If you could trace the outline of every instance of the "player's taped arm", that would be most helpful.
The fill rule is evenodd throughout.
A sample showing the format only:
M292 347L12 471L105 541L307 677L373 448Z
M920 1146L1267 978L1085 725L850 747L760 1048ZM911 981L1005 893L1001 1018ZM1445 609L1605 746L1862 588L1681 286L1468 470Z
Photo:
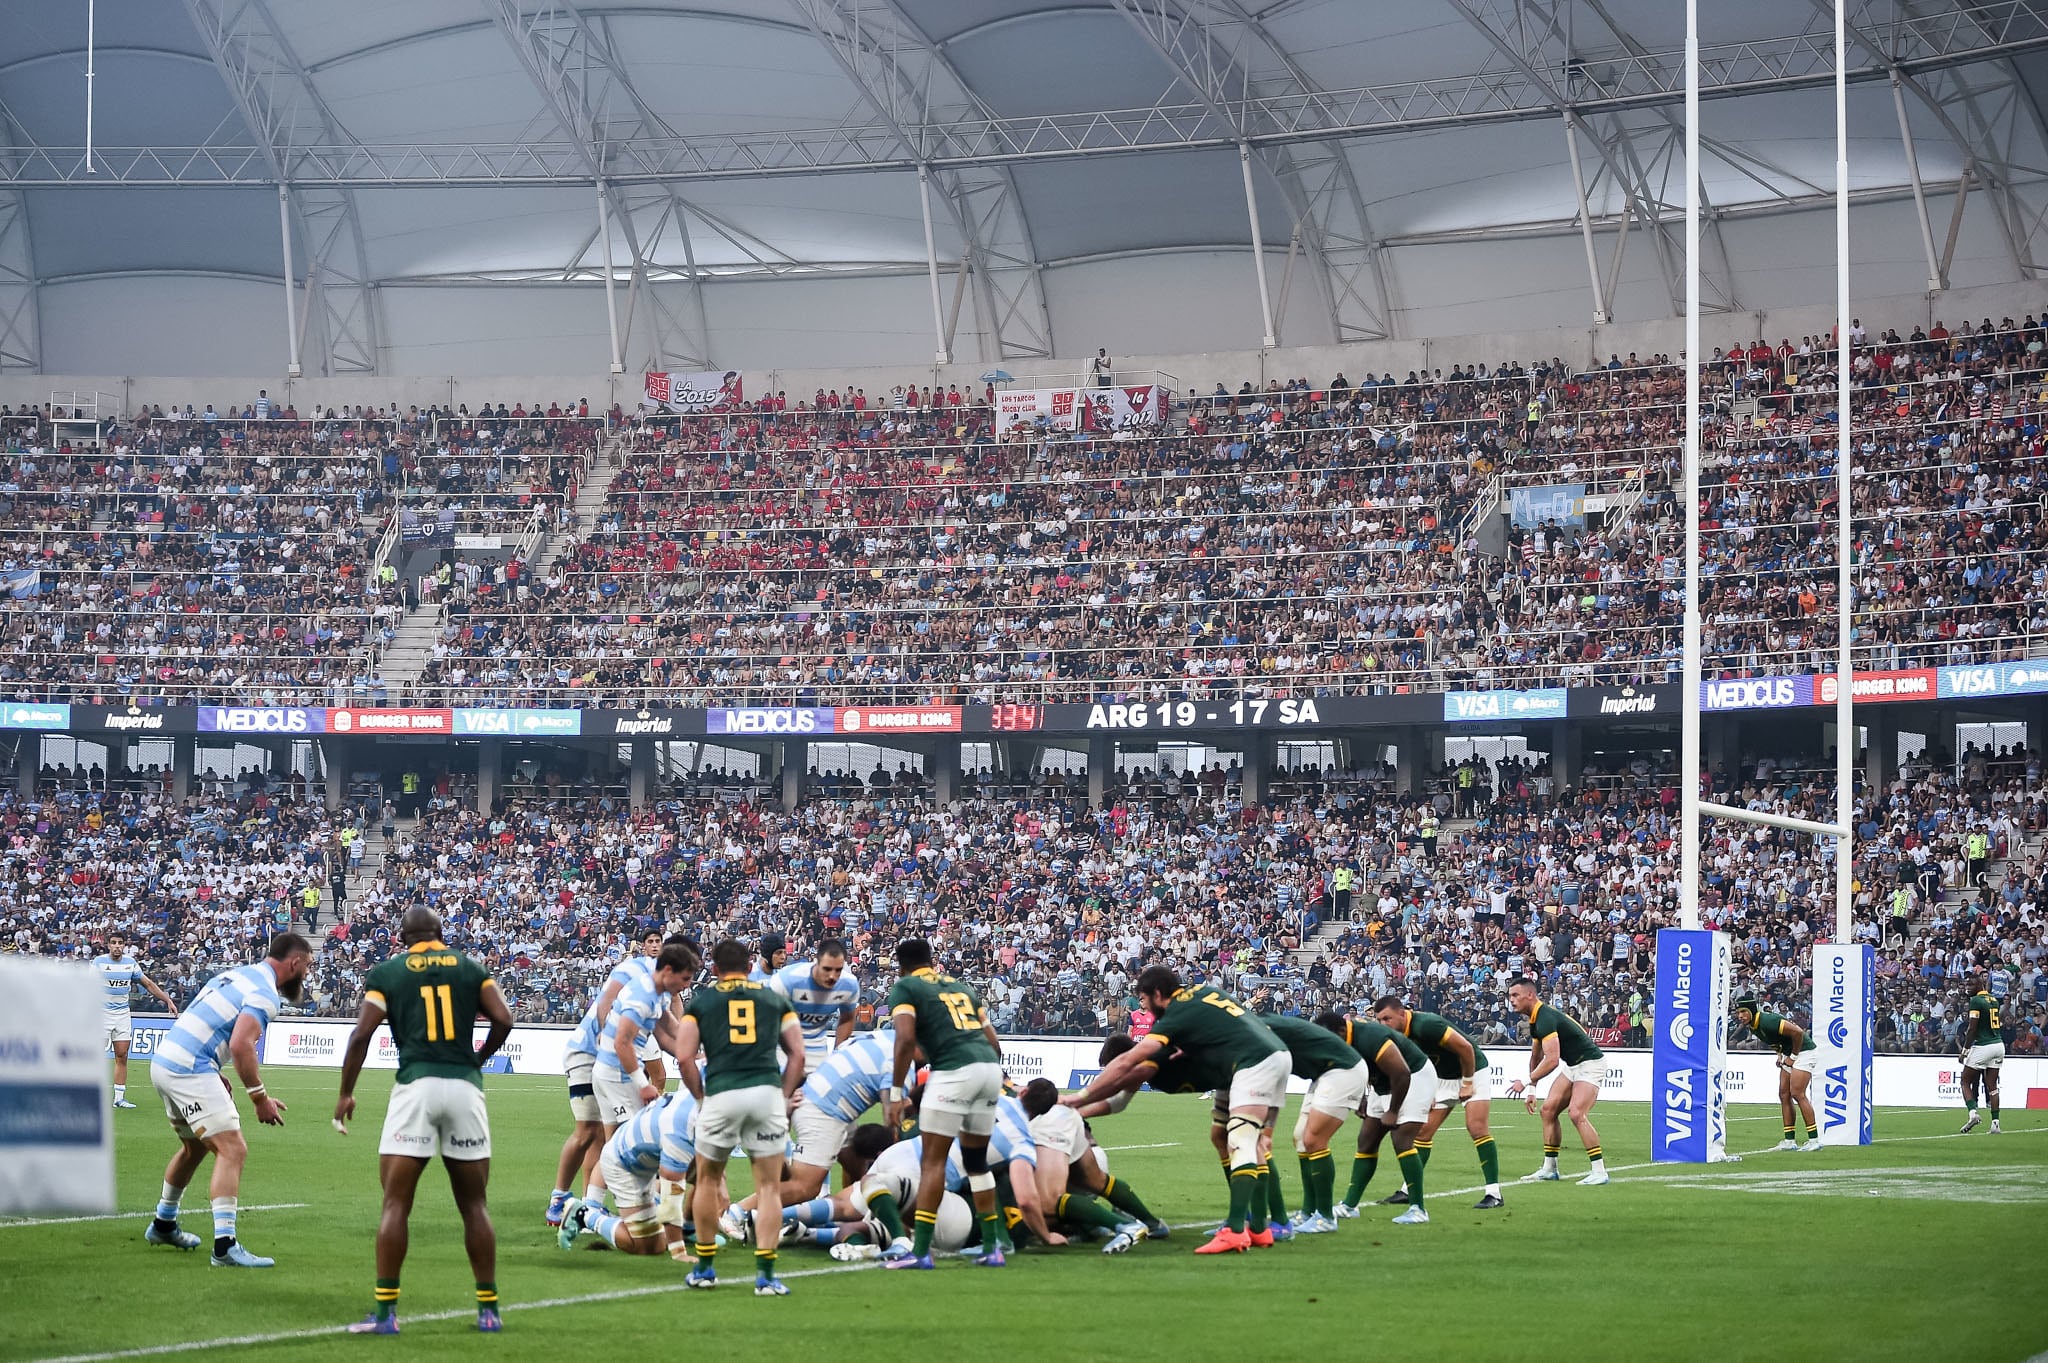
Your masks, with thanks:
M857 1013L853 1006L849 1005L843 1009L835 1031L833 1047L837 1049L846 1045L854 1034L857 1023Z
M494 980L487 977L480 986L478 1006L479 1012L488 1020L489 1028L484 1043L476 1049L476 1059L480 1066L498 1052L509 1038L514 1024L508 1005L501 990Z
M1560 1043L1558 1034L1554 1032L1537 1041L1533 1047L1534 1054L1529 1077L1525 1083L1525 1091L1532 1091L1539 1079L1551 1077L1560 1063Z

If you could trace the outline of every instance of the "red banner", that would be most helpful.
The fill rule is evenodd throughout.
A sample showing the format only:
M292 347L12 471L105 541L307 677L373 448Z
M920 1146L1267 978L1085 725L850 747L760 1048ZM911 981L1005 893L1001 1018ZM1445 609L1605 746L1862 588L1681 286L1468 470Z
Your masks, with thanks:
M333 734L398 735L405 734L448 735L453 732L454 719L452 709L392 708L334 708L327 711L327 730Z
M1896 671L1859 671L1854 674L1853 695L1856 702L1884 702L1934 699L1937 695L1937 673L1934 668ZM1815 678L1815 704L1835 705L1839 693L1836 674L1823 674Z
M837 732L842 735L904 733L956 733L962 730L962 708L957 706L934 706L930 707L839 707L837 714Z

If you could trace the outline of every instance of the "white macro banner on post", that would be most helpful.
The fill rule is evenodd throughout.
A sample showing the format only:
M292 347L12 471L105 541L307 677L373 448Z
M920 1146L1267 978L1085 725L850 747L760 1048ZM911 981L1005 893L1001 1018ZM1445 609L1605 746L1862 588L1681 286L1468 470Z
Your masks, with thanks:
M1866 945L1823 945L1814 948L1812 1031L1819 1058L1819 1073L1813 1096L1821 1124L1820 1138L1823 1145L1866 1145L1872 1143L1875 1093L1873 1022L1874 948Z
M0 1213L48 1211L113 1212L114 1184L110 1073L103 1059L105 989L98 973L84 964L12 955L0 956Z

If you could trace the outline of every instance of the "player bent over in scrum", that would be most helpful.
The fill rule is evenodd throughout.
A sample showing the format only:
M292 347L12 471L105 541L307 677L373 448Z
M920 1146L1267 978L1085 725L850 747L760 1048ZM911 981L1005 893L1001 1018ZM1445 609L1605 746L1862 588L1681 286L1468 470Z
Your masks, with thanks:
M1787 1017L1761 1009L1754 995L1737 998L1734 1009L1737 1020L1774 1049L1779 1073L1778 1093L1784 1134L1776 1150L1821 1150L1814 1110L1809 1094L1811 1079L1818 1069L1818 1050L1809 1033ZM1806 1123L1807 1143L1803 1148L1795 1141L1794 1108Z
M744 943L729 938L713 948L714 983L695 990L681 1016L675 1045L684 1085L699 1102L695 1140L698 1168L693 1210L697 1264L685 1281L691 1288L714 1289L717 1227L725 1165L736 1148L747 1153L758 1189L755 1258L757 1296L788 1296L789 1289L775 1274L781 1224L779 1195L790 1111L803 1081L805 1059L800 1020L787 998L747 978L751 956ZM701 1075L695 1062L700 1049L707 1060ZM777 1087L778 1045L784 1055Z
M503 996L483 965L442 943L440 918L426 909L407 910L399 927L404 952L373 967L366 975L359 1017L345 1055L334 1121L341 1132L356 1109L354 1089L378 1027L387 1019L400 1061L379 1145L382 1211L375 1244L376 1278L373 1314L348 1327L351 1333L397 1334L400 1276L408 1248L409 1219L419 1180L433 1156L441 1157L464 1228L464 1242L475 1280L478 1331L495 1334L501 1327L495 1278L496 1241L486 1201L492 1143L480 1075L482 1066L510 1037L513 1021ZM472 1047L474 1022L481 1015L490 1025L482 1048Z
M563 1249L572 1248L578 1233L588 1231L624 1253L650 1256L664 1252L679 1259L687 1256L680 1229L687 1220L691 1173L696 1154L692 1131L699 1105L687 1090L669 1095L635 1113L604 1146L599 1162L605 1185L615 1196L618 1214L609 1214L599 1202L571 1198L565 1207L557 1241Z
M1524 1182L1558 1181L1562 1115L1568 1112L1589 1156L1591 1171L1578 1182L1589 1187L1609 1183L1598 1133L1589 1118L1608 1070L1603 1052L1577 1022L1556 1007L1542 1002L1532 979L1516 979L1509 989L1511 1006L1529 1020L1532 1044L1529 1080L1511 1087L1510 1096L1523 1096L1529 1112L1536 1111L1540 1085L1561 1074L1566 1082L1552 1084L1542 1106L1543 1165L1537 1172L1523 1177Z
M1380 1022L1414 1042L1430 1058L1436 1074L1436 1094L1430 1116L1416 1143L1426 1169L1435 1135L1454 1107L1465 1106L1465 1126L1477 1153L1485 1183L1484 1194L1474 1209L1498 1209L1504 1206L1498 1174L1498 1154L1490 1130L1490 1074L1486 1054L1459 1029L1438 1014L1408 1010L1397 997L1389 995L1376 1000L1373 1011ZM1391 1206L1408 1202L1405 1188L1384 1201Z
M1347 1117L1362 1108L1371 1081L1372 1067L1346 1039L1300 1017L1262 1014L1261 1019L1290 1050L1292 1074L1312 1082L1302 1104L1293 1137L1304 1187L1303 1208L1295 1229L1303 1233L1328 1233L1336 1230L1334 1199L1335 1171L1329 1149L1331 1139Z
M1365 1190L1377 1168L1379 1146L1383 1135L1391 1133L1396 1155L1410 1191L1411 1206L1394 1220L1396 1224L1426 1224L1429 1220L1424 1202L1423 1161L1414 1144L1436 1095L1426 1055L1414 1043L1376 1021L1347 1018L1335 1013L1322 1013L1313 1024L1335 1035L1370 1064L1369 1090L1360 1113L1363 1118L1347 1197L1333 1209L1336 1218L1355 1218Z
M266 1025L277 1016L284 998L299 999L310 960L311 945L299 934L283 933L272 938L265 961L228 970L211 979L157 1043L150 1076L181 1146L166 1166L159 1204L144 1237L148 1243L190 1250L203 1243L197 1235L181 1230L177 1224L183 1191L209 1153L215 1158L210 1188L214 1226L212 1266L268 1268L274 1260L248 1252L237 1239L239 1185L248 1150L220 1062L227 1055L262 1124L282 1126L285 1105L269 1097L260 1072L259 1052Z
M1037 1152L1036 1176L1039 1201L1055 1219L1101 1225L1090 1204L1098 1197L1111 1207L1111 1238L1104 1243L1103 1254L1123 1253L1145 1238L1166 1238L1170 1229L1149 1210L1126 1181L1109 1176L1088 1133L1086 1121L1076 1109L1060 1105L1058 1088L1050 1079L1038 1078L1027 1084L1017 1100L1029 1117L1029 1127Z

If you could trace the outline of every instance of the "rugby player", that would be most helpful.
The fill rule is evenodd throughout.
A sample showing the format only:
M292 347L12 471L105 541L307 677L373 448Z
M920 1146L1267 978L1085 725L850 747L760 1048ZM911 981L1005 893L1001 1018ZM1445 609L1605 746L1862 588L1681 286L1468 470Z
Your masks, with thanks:
M557 1242L564 1249L572 1248L578 1234L587 1231L627 1254L652 1255L667 1252L676 1257L683 1248L682 1225L687 1218L692 1167L697 1154L692 1132L699 1107L696 1099L686 1090L670 1094L640 1110L607 1141L600 1156L606 1186L614 1195L618 1213L608 1213L600 1202L571 1198L564 1209Z
M791 1109L804 1079L804 1050L800 1023L787 998L748 978L750 954L743 943L729 938L715 946L710 960L716 981L694 991L679 1020L675 1047L685 1088L699 1101L694 1140L698 1163L693 1215L697 1264L684 1281L692 1288L715 1288L716 1227L724 1168L736 1148L746 1152L758 1187L755 1296L785 1296L790 1291L775 1273L781 1224L779 1193ZM701 1049L706 1063L701 1075L695 1062Z
M605 1187L595 1169L601 1149L610 1133L591 1080L599 1038L614 1001L627 983L637 978L651 978L655 959L665 944L689 947L693 960L697 957L695 945L686 934L673 934L664 941L659 932L649 930L639 941L640 955L630 956L613 969L570 1038L565 1051L564 1070L568 1086L573 1126L558 1159L557 1177L546 1215L546 1224L557 1227L580 1173L584 1183L583 1197L597 1197ZM653 1036L643 1038L639 1056L656 1088L665 1088L666 1077Z
M133 988L139 984L158 999L167 1011L174 1014L178 1011L172 998L143 971L139 962L127 955L125 939L118 933L109 933L104 952L92 960L91 965L101 972L105 988L104 1017L105 1039L114 1052L114 1108L134 1110L138 1105L126 1099L128 1063L132 1039L131 997Z
M1365 1192L1377 1168L1379 1145L1389 1133L1410 1194L1408 1210L1394 1218L1395 1224L1428 1224L1424 1190L1424 1161L1414 1144L1434 1102L1435 1088L1427 1056L1414 1042L1376 1021L1350 1018L1329 1011L1316 1016L1313 1024L1335 1035L1372 1066L1347 1197L1334 1208L1334 1218L1356 1218Z
M1577 1182L1590 1187L1609 1183L1599 1136L1589 1116L1608 1070L1603 1052L1576 1021L1554 1006L1542 1002L1534 981L1522 976L1509 987L1510 1005L1530 1022L1532 1048L1529 1079L1510 1086L1509 1096L1523 1096L1527 1111L1536 1112L1541 1084L1561 1074L1566 1082L1552 1084L1542 1103L1543 1164L1537 1172L1524 1176L1523 1182L1559 1181L1558 1159L1561 1148L1561 1115L1568 1111L1590 1160L1590 1172Z
M1030 1131L1037 1149L1037 1181L1041 1203L1053 1206L1055 1215L1063 1214L1057 1199L1079 1193L1099 1197L1142 1229L1142 1236L1132 1235L1121 1226L1102 1252L1121 1253L1141 1238L1162 1239L1170 1237L1169 1225L1152 1213L1128 1182L1108 1174L1105 1155L1094 1143L1079 1109L1061 1105L1058 1086L1043 1076L1027 1084L1017 1100L1030 1119Z
M819 943L815 961L788 963L767 977L767 984L792 1002L802 1025L808 1069L814 1071L828 1053L846 1044L853 1035L860 993L860 980L847 969L847 948L842 940L828 937Z
M1977 1102L1980 1084L1991 1115L1990 1134L2000 1134L1999 1080L2005 1054L2001 1025L2001 1007L1988 991L1988 978L1981 972L1967 976L1966 985L1972 991L1961 1032L1962 1089L1969 1116L1960 1131L1968 1133L1982 1121Z
M1268 1194L1260 1172L1262 1139L1285 1097L1291 1062L1287 1048L1264 1023L1222 992L1204 984L1185 988L1172 968L1157 964L1142 969L1134 986L1140 1000L1157 1018L1149 1034L1107 1063L1085 1089L1062 1098L1063 1105L1081 1109L1154 1080L1164 1057L1175 1063L1172 1083L1197 1083L1212 1090L1212 1128L1219 1128L1230 1181L1229 1219L1195 1253L1218 1254L1270 1246L1275 1240L1268 1223Z
M750 983L766 985L784 968L788 960L787 942L784 934L775 930L761 934L758 945L759 964L751 968L748 977Z
M1302 1216L1295 1229L1307 1234L1335 1232L1334 1167L1330 1153L1330 1141L1348 1116L1361 1110L1371 1083L1372 1067L1343 1037L1300 1017L1261 1014L1259 1019L1288 1047L1293 1075L1312 1082L1303 1100L1293 1136L1304 1188Z
M921 1136L885 1144L857 1185L833 1200L836 1225L815 1227L809 1238L828 1245L832 1257L846 1262L882 1258L891 1266L914 1261L914 1242L906 1236L900 1209L906 1205L918 1208L917 1228L927 1251L971 1253L979 1212L961 1192L968 1189L968 1177L957 1153L948 1156L942 1176L945 1186L929 1220L922 1219L927 1147ZM889 1141L889 1128L868 1123L857 1130L852 1143L858 1148L874 1140Z
M1390 995L1376 1000L1373 1013L1381 1023L1413 1041L1431 1059L1436 1075L1436 1091L1431 1113L1416 1143L1426 1169L1433 1147L1433 1137L1453 1109L1461 1104L1465 1107L1465 1127L1476 1149L1485 1183L1484 1194L1474 1209L1498 1209L1504 1206L1499 1179L1497 1150L1490 1132L1490 1075L1486 1053L1449 1021L1438 1014L1409 1010L1398 998ZM1407 1201L1405 1188L1386 1201L1391 1205Z
M1738 1021L1775 1050L1779 1072L1778 1094L1784 1133L1776 1150L1789 1151L1799 1149L1814 1151L1821 1149L1813 1105L1808 1095L1812 1077L1818 1070L1818 1051L1810 1034L1787 1017L1761 1009L1755 996L1738 997L1733 1008ZM1795 1139L1795 1106L1806 1125L1807 1143L1802 1147Z
M912 1254L889 1263L888 1268L932 1269L931 1250L945 1184L945 1161L957 1137L984 1249L975 1262L983 1267L1004 1268L994 1172L988 1166L988 1147L1002 1090L1001 1044L974 988L935 969L930 943L918 937L899 942L895 953L900 975L885 1001L894 1033L891 1082L886 1097L887 1125L899 1131L906 1104L905 1085L918 1050L922 1050L932 1071L920 1104L921 1171L915 1212Z
M678 1028L675 1006L679 995L688 990L700 962L693 948L683 945L663 946L650 974L635 973L621 988L599 1032L591 1076L607 1140L632 1114L661 1095L666 1082L657 1083L645 1067L641 1052L643 1035L658 1045L672 1044Z
M475 1280L478 1331L492 1334L502 1329L495 1280L496 1238L486 1205L491 1141L480 1071L511 1035L513 1020L503 995L483 965L442 943L440 917L424 908L407 909L400 922L401 955L382 962L366 973L358 1021L345 1053L334 1120L342 1131L357 1107L354 1090L379 1024L388 1019L399 1062L379 1146L382 1211L375 1242L376 1276L373 1313L348 1328L352 1333L397 1334L400 1277L408 1246L410 1213L419 1179L434 1155L441 1157L464 1229L464 1243ZM481 1048L473 1044L474 1022L481 1015L490 1025Z
M247 1153L239 1116L220 1064L224 1052L252 1101L259 1122L282 1127L286 1106L268 1096L260 1071L259 1054L264 1032L286 999L300 999L312 951L305 937L287 932L272 937L264 961L231 969L212 978L157 1042L150 1077L181 1146L166 1166L160 1199L144 1238L150 1243L193 1250L201 1238L178 1227L179 1203L189 1181L209 1152L215 1157L210 1187L214 1231L211 1264L218 1267L269 1268L275 1259L251 1254L236 1238L239 1184Z

